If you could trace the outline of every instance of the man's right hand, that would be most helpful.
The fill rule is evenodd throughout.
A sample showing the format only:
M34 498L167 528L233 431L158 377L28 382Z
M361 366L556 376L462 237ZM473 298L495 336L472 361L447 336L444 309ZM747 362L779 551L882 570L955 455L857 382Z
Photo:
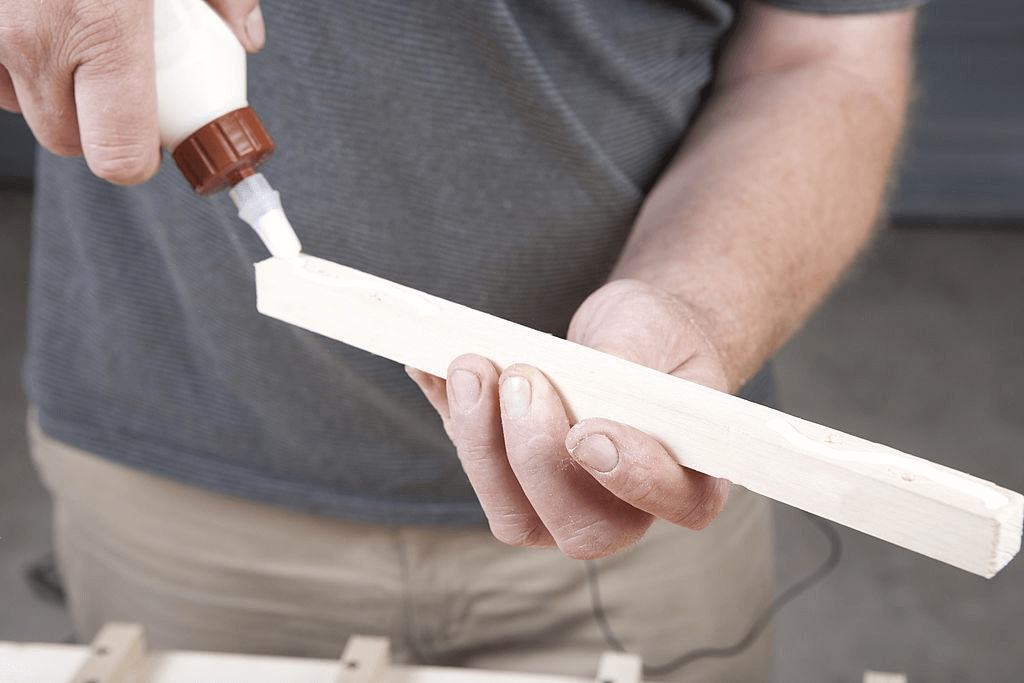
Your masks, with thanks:
M3 0L0 4L0 108L22 113L40 145L61 156L83 155L95 175L118 184L133 184L145 181L155 173L160 163L159 135L154 68L153 0ZM210 4L218 10L249 52L262 48L265 34L257 0L211 0Z

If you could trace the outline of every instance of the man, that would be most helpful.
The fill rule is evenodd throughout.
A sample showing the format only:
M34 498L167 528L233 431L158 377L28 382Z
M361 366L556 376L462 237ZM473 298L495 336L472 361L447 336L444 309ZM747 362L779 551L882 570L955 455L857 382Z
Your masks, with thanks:
M22 111L43 146L89 165L42 156L38 175L27 388L39 418L32 421L34 457L54 497L57 547L75 623L83 639L110 618L142 620L155 645L330 656L349 633L388 634L399 659L586 675L607 643L596 622L582 559L597 559L605 612L624 644L655 666L686 650L739 642L770 599L770 521L765 501L719 480L678 467L657 442L626 425L568 416L540 369L514 365L500 373L483 357L456 359L445 381L409 371L442 419L438 421L394 365L257 315L253 310L251 263L265 255L223 198L196 199L170 164L158 165L148 4L81 0L74 4L4 3L0 106ZM771 3L604 1L428 3L252 3L214 2L250 50L261 48L265 11L271 40L250 62L250 99L279 145L266 170L308 251L719 389L769 401L771 384L757 371L817 304L870 236L903 125L910 71L912 0L777 0ZM679 669L679 680L764 680L770 641L762 637L736 655Z

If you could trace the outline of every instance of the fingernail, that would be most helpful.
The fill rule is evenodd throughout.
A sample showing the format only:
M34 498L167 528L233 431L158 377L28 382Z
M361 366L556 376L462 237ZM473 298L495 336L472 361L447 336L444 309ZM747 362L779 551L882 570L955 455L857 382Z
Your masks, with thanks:
M609 438L602 434L595 434L585 438L571 450L571 455L588 467L599 472L609 472L617 465L619 458L616 447Z
M524 377L512 376L504 380L501 385L500 393L502 409L506 416L513 419L520 418L528 413L531 401L531 388L529 383Z
M255 50L262 48L265 42L265 25L260 5L258 3L248 15L245 20L244 28L247 35L250 49Z
M475 406L479 399L481 391L481 383L477 375L470 371L458 369L453 371L450 380L452 391L452 397L456 407L462 410L467 410Z

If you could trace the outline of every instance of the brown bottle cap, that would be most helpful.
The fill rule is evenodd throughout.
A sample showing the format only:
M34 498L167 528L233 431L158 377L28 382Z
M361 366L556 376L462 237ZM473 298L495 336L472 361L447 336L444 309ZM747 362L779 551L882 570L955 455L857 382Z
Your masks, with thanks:
M276 146L258 117L249 106L228 113L203 126L183 141L173 150L172 155L177 165L197 193L201 195L210 194L254 174L257 167L269 158Z

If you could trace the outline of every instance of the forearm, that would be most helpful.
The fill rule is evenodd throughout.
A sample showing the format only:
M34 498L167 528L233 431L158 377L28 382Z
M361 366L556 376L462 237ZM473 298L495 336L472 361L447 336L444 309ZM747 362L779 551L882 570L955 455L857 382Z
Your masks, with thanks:
M833 59L818 60L727 82L711 98L677 156L644 205L613 277L642 279L682 299L698 311L707 332L720 351L732 391L739 388L785 340L823 298L868 239L875 223L903 126L908 66L877 79L849 69Z

